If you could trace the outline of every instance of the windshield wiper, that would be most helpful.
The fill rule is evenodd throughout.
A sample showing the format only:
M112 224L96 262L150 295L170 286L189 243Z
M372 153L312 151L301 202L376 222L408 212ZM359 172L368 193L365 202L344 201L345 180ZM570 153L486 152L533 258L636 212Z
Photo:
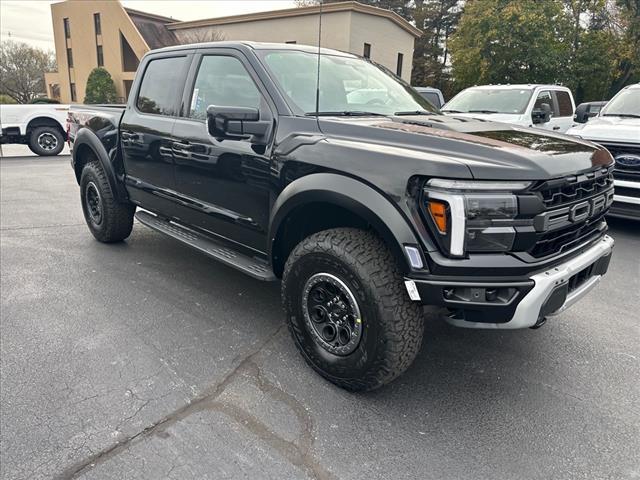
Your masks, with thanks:
M636 118L640 118L640 116L639 114L619 113L606 113L601 115L602 116L616 116L623 117Z
M451 113L468 113L463 111L448 109L443 109L440 111L444 112Z
M494 114L499 113L501 112L490 110L469 110L468 113L477 113Z
M305 113L305 116L386 116L386 115L379 113L363 111L323 111L319 112L309 112Z
M424 110L416 110L414 111L399 111L394 113L394 115L398 116L409 115L435 115L435 113Z

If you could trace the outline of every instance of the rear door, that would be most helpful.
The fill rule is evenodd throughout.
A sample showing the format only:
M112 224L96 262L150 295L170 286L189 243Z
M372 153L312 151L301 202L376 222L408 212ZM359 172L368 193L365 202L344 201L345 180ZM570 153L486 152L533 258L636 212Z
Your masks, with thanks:
M553 93L557 114L553 119L552 130L564 133L574 124L573 119L575 107L570 93L565 90L554 90Z
M133 86L132 96L129 100L120 125L120 141L126 173L127 188L132 200L153 211L165 211L169 206L167 193L175 188L174 165L172 154L172 131L181 105L181 95L191 59L191 55L184 52L173 52L151 57L140 66L141 76Z

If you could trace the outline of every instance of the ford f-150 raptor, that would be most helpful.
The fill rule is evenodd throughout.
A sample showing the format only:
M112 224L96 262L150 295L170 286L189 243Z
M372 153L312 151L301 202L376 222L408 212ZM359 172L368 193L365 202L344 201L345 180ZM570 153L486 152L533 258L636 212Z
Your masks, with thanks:
M423 334L423 305L440 305L448 321L460 327L506 329L538 327L582 298L606 274L613 246L604 217L613 199L612 157L605 148L560 134L470 118L441 115L406 83L372 62L346 53L297 45L218 42L153 50L141 62L126 107L71 106L69 123L73 170L80 186L82 207L90 232L101 242L120 242L131 234L134 219L261 281L281 281L283 304L290 332L305 360L325 378L349 390L370 390L393 380L411 364L419 350Z

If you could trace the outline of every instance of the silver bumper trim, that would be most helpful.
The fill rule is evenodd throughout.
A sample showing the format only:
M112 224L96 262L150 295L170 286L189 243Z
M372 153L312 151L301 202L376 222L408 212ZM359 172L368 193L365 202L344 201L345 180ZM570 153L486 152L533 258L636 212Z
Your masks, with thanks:
M515 329L533 327L536 323L543 305L551 293L557 286L567 282L574 275L606 255L610 255L615 241L610 237L606 235L596 244L581 254L558 266L530 277L536 284L519 303L511 320L505 323L491 323L469 322L457 319L446 319L451 324L459 327L468 328L497 329ZM561 308L549 316L556 315L563 312L579 300L598 284L601 279L602 275L595 275L578 288L569 294Z

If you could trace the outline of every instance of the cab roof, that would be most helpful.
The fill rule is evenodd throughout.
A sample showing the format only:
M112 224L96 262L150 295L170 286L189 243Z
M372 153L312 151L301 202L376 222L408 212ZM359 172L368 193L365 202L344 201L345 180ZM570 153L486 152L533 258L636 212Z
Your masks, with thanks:
M218 41L211 42L181 45L172 46L150 51L149 54L180 50L186 50L218 48L230 48L260 50L283 50L300 51L317 54L318 52L318 47L309 45L265 42L241 41ZM320 48L321 55L334 55L347 57L358 58L357 56L346 52L325 48Z

